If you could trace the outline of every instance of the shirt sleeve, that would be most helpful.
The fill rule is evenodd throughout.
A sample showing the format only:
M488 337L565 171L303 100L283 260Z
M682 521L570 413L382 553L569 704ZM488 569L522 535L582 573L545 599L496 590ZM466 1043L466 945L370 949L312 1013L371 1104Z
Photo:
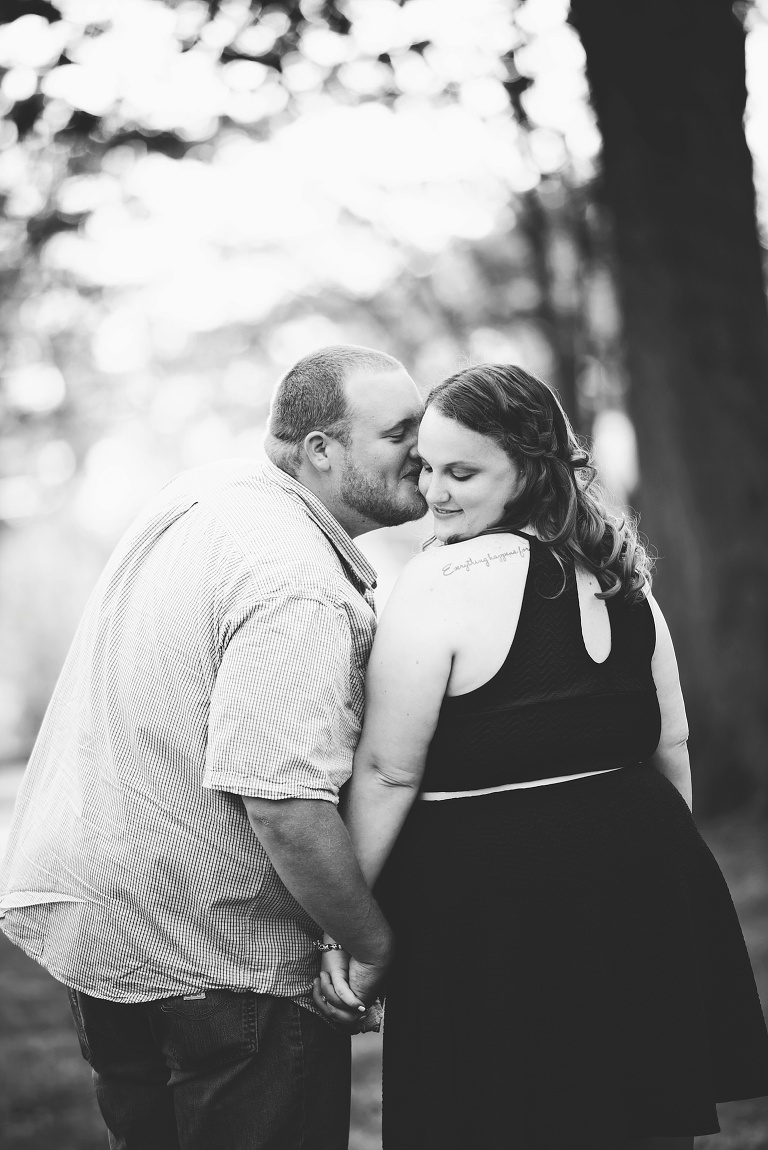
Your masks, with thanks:
M233 632L225 648L212 693L203 786L253 797L274 799L305 798L337 802L339 788L349 778L360 725L349 703L352 641L348 618L342 608L318 599L298 595L272 599L256 604Z

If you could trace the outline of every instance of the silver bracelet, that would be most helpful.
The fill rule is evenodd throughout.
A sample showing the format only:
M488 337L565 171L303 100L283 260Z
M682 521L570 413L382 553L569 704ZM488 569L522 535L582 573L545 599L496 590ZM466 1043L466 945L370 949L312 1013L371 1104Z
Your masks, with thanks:
M341 944L335 943L326 943L316 942L315 945L317 951L322 952L345 950Z

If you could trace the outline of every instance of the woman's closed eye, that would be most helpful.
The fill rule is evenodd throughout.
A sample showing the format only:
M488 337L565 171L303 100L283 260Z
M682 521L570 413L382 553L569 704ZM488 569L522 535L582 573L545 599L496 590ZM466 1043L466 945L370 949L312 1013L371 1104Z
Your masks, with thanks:
M473 477L477 473L473 472L459 474L450 470L447 473L448 477L454 480L461 482L465 481ZM431 474L433 469L429 465L422 461L421 467L422 473Z

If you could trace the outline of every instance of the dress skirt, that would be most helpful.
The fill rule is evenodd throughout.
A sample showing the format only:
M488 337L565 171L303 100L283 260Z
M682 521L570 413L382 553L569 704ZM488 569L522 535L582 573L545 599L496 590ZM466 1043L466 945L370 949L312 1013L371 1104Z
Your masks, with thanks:
M396 934L397 956L385 991L383 1124L385 1150L616 1150L633 1137L703 1135L719 1131L715 1102L768 1094L768 1038L743 937L723 876L676 788L652 767L640 766L561 783L435 802L416 801L377 889Z

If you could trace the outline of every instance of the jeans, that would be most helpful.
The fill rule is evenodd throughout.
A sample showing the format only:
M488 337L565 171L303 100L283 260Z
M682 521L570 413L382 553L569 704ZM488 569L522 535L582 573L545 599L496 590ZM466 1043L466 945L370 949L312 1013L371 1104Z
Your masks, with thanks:
M118 1150L347 1150L349 1133L350 1041L319 1018L289 999L247 992L209 990L199 997L178 997L137 1004L114 1003L69 989L70 1002L84 1059L92 1066L98 1103L109 1133L109 1146Z

